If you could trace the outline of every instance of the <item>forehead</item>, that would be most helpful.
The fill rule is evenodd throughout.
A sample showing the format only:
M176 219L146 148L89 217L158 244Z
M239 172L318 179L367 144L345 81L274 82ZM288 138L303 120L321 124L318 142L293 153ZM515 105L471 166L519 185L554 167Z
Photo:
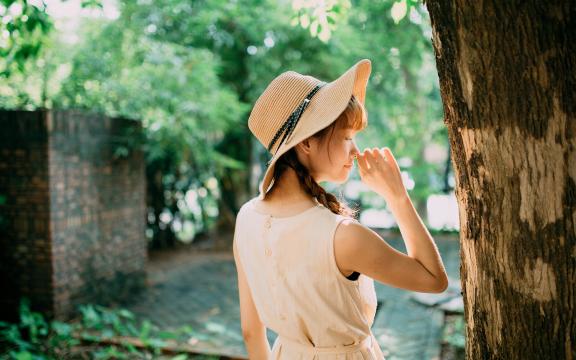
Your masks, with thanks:
M340 127L342 128L338 128L337 131L342 133L349 134L354 134L358 132L360 130L355 129L351 127Z

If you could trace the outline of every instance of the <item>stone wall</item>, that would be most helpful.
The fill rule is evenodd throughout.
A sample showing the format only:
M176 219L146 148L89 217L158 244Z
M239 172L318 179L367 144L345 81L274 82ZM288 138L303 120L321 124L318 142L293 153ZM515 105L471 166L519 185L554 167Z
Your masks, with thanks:
M125 158L115 156L115 149L124 143L122 135L129 131L140 131L140 122L124 119L113 119L98 115L72 111L0 111L0 195L6 196L6 203L0 206L0 214L4 224L0 230L0 317L6 319L14 318L19 300L23 296L30 298L33 308L62 319L73 315L78 304L93 303L106 304L125 299L143 286L145 275L144 269L147 255L145 233L145 174L143 153L132 149Z

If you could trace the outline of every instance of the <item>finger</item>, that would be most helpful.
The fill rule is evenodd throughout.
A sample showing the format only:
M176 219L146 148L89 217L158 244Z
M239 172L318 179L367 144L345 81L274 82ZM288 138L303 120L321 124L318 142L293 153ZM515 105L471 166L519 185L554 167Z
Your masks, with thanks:
M369 168L372 169L375 167L377 160L374 154L373 153L372 149L368 149L365 153L365 158Z
M368 165L367 160L364 154L358 154L356 158L358 165L362 170L368 169Z
M387 147L384 148L384 153L387 158L393 162L396 162L396 160L391 150Z
M369 164L374 161L374 156L372 152L372 149L365 149L363 153L365 158Z
M377 162L383 162L386 160L381 149L379 148L373 148L372 151L374 159Z

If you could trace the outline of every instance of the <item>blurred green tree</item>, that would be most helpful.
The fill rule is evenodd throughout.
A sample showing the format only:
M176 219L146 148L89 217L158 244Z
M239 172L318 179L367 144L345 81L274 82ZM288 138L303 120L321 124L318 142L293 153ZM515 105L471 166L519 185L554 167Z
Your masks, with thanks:
M340 0L317 2L246 0L241 3L225 1L130 0L120 3L120 17L114 20L85 20L79 32L80 42L68 45L62 39L65 34L53 32L36 59L27 63L20 74L14 74L0 84L0 107L75 107L107 114L141 119L146 130L145 148L148 162L150 229L157 245L173 243L177 232L184 241L208 229L218 219L218 229L231 228L239 205L255 194L268 154L251 135L246 125L251 106L270 81L281 72L290 69L331 81L362 57L370 58L374 64L367 99L370 127L359 135L359 147L389 146L399 157L407 178L416 184L411 192L422 214L428 194L443 191L445 182L445 156L425 157L430 148L447 154L448 150L431 41L430 23L425 8L412 0L396 1ZM359 199L363 206L381 206L383 202L367 193Z
M373 67L366 103L369 114L369 128L359 135L359 147L388 146L399 156L401 168L405 171L408 185L414 184L410 192L422 216L426 216L426 200L431 193L444 192L451 190L445 186L451 173L445 171L449 163L447 133L442 120L442 108L431 38L431 24L426 8L416 0L374 2L369 0L350 1L346 0L335 0L331 2L317 1L306 1L310 22L316 21L314 17L330 16L336 10L339 19L331 29L329 41L332 58L327 65L339 73L360 57L371 58ZM364 194L362 204L377 206L382 202L369 194Z
M148 194L149 217L155 247L174 243L174 234L183 229L184 224L192 224L191 236L209 229L218 211L209 209L216 207L220 189L213 185L213 179L219 178L230 169L238 171L244 168L244 164L218 151L217 146L238 119L246 110L246 106L239 102L236 93L220 81L217 71L220 66L220 59L208 50L159 41L137 28L124 26L129 21L120 19L103 27L101 31L91 31L73 59L72 70L53 104L58 107L77 107L104 112L113 116L131 117L141 119L146 130L147 138L144 144L147 156Z
M27 0L2 0L0 3L0 78L4 77L8 77L15 71L23 71L26 63L29 59L37 56L43 44L43 40L53 27L53 23L46 13L46 7L45 3L30 2Z

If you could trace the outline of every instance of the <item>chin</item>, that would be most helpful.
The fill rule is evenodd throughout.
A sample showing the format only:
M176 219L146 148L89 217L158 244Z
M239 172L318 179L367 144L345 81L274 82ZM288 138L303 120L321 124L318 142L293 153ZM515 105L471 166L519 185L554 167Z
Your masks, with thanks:
M347 172L345 175L340 175L339 177L333 178L335 179L331 182L338 184L339 185L346 183L349 177L349 175Z
M342 173L331 174L326 176L321 180L319 181L317 180L318 183L326 181L332 183L340 185L346 183L349 177L350 173L350 171L340 172Z

